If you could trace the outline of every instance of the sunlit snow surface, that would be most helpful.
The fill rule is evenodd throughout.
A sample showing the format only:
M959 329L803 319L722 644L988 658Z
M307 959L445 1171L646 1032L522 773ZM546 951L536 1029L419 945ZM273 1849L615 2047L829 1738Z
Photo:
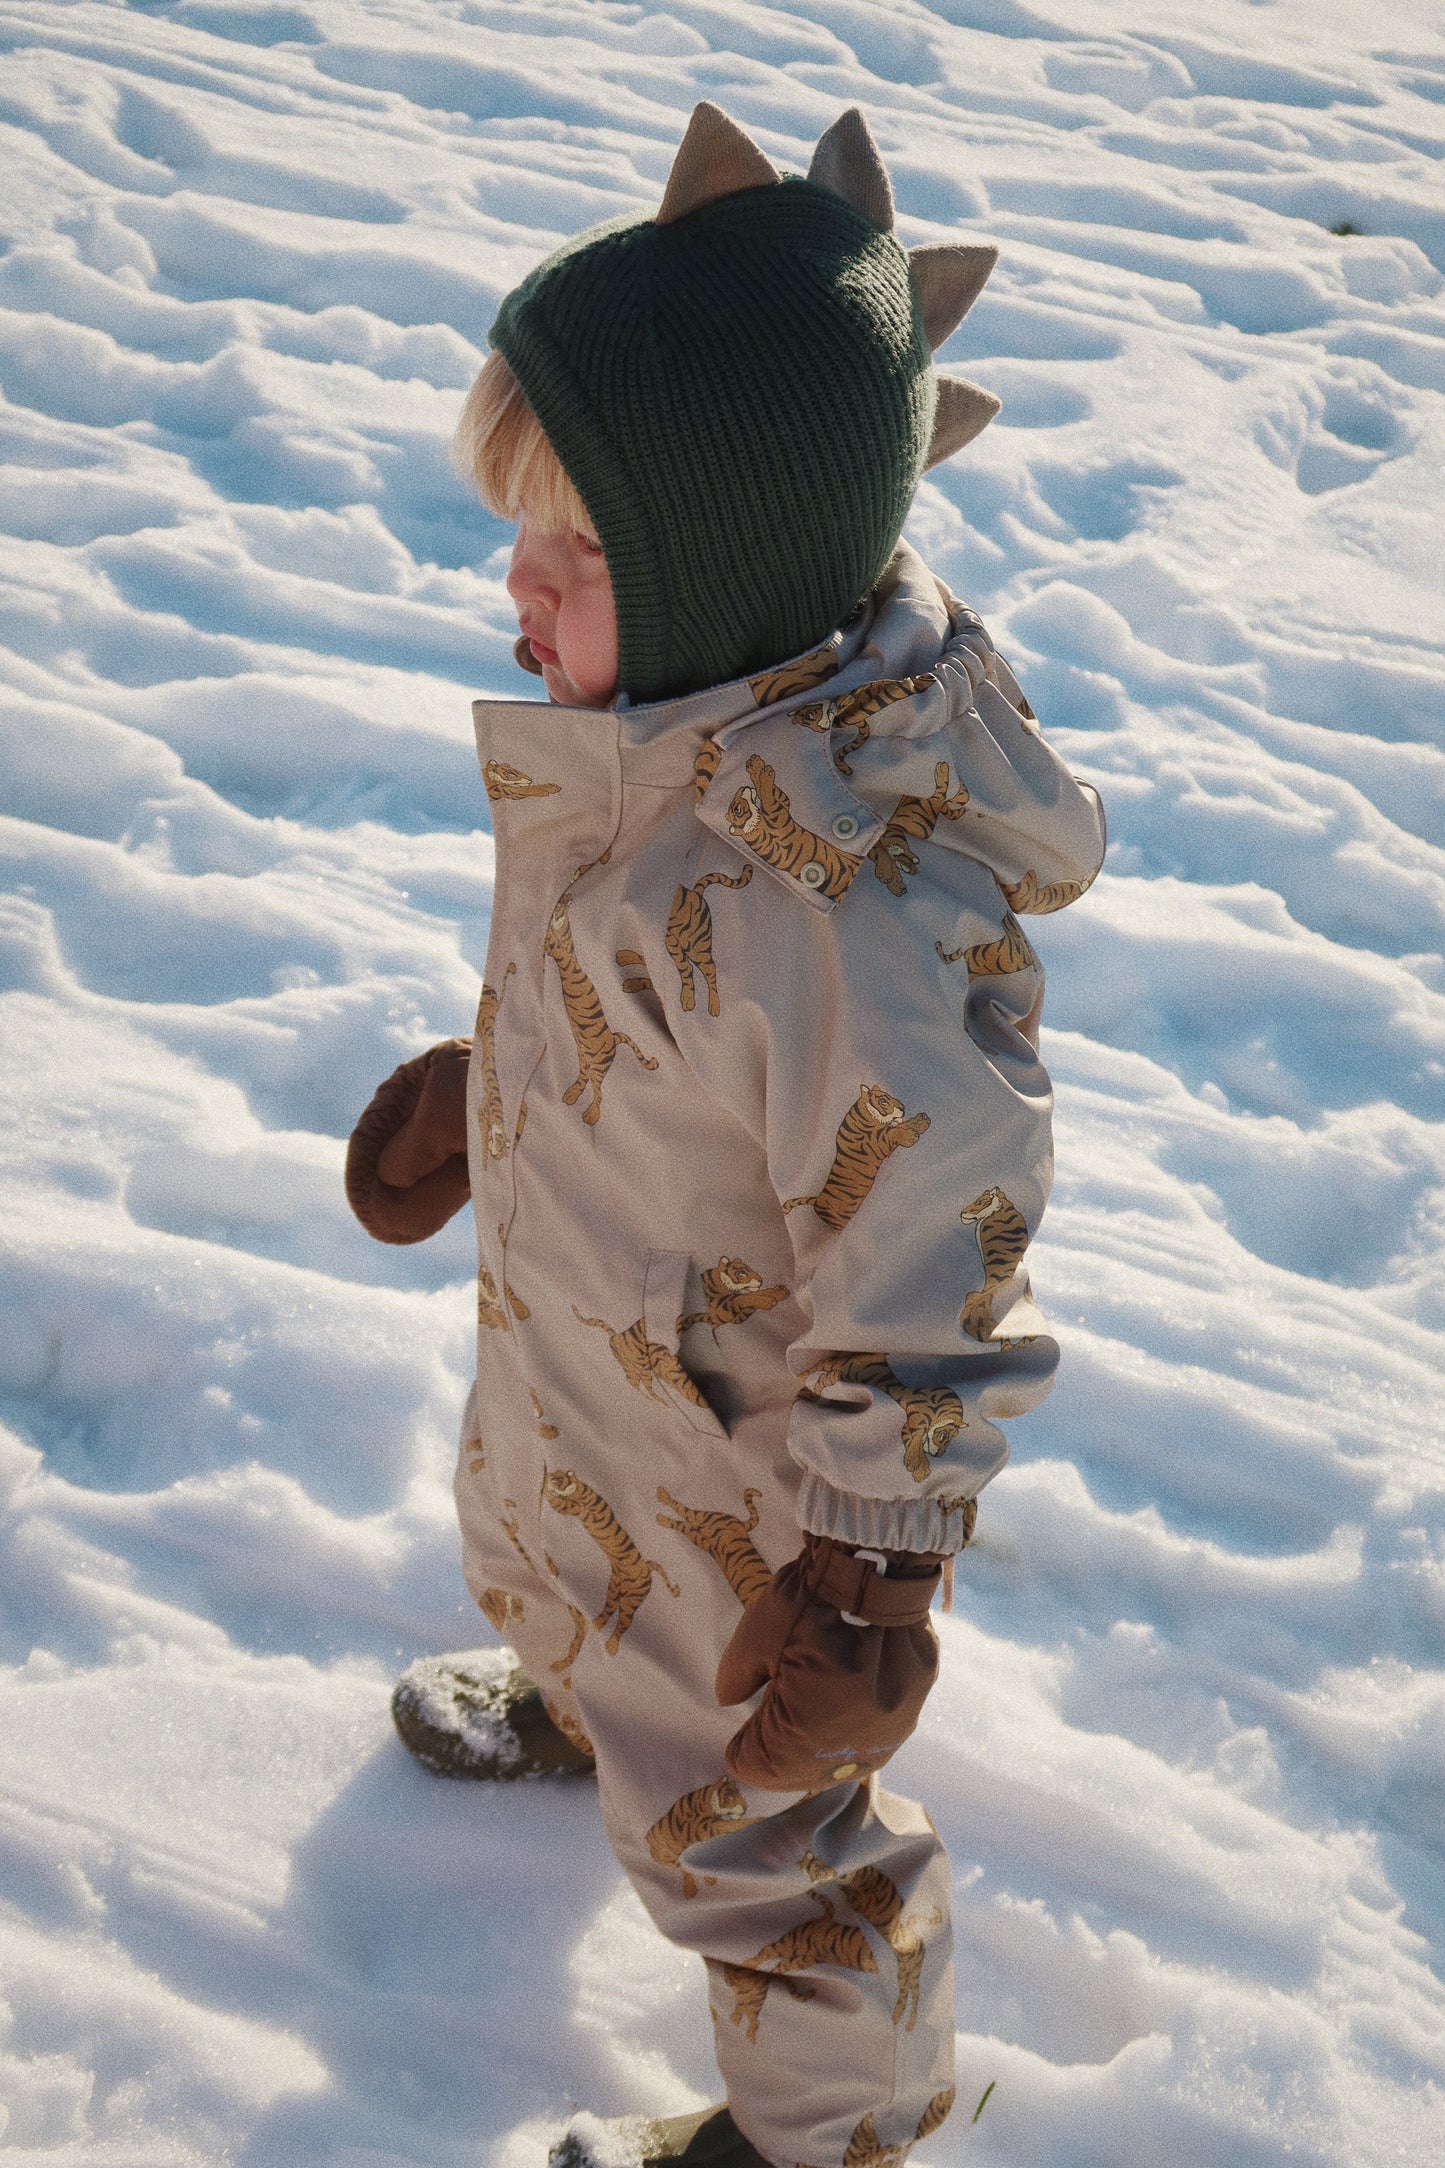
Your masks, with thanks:
M791 167L845 103L863 103L893 170L904 240L988 235L1003 263L946 357L1003 395L1003 420L922 489L909 532L1010 653L1055 744L1106 793L1113 850L1094 893L1036 933L1049 968L1060 1175L1034 1278L1066 1345L1062 1382L989 1494L923 1730L895 1766L944 1829L957 1866L961 2107L925 2159L1049 2168L1365 2168L1445 2157L1445 1447L1442 1443L1445 1193L1445 9L1438 0L937 0L589 4L589 0L192 0L131 6L0 0L0 660L5 1272L1 1297L0 2088L16 2168L245 2162L262 2168L539 2167L572 2101L604 2113L700 2104L714 2090L700 1975L654 1935L609 1858L586 1785L494 1793L428 1778L390 1737L386 1694L404 1660L488 1637L461 1594L447 1478L470 1341L466 1222L417 1254L370 1245L341 1200L343 1137L374 1082L405 1054L471 1024L486 933L491 852L467 709L476 690L515 692L501 529L448 472L445 444L498 297L562 234L657 198L687 110L714 97Z

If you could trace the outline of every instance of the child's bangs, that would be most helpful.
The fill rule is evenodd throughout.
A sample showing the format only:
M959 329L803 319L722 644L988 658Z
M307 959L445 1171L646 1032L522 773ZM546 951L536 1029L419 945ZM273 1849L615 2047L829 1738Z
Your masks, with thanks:
M592 535L592 523L580 496L564 470L513 373L501 353L491 353L468 393L452 445L453 460L459 471L473 480L485 507L499 517L515 520L525 516L543 534L576 530Z

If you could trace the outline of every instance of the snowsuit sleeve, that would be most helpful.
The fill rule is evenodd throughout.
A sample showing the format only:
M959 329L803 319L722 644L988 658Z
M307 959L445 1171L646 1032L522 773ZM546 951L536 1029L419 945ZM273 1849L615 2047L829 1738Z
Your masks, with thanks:
M1031 1409L1050 1389L1059 1351L1031 1297L1023 1256L1042 1215L1051 1180L1051 1090L1035 1044L1043 978L1019 917L1069 902L1092 880L1104 850L1099 804L1046 746L1013 679L979 628L971 643L954 642L939 669L877 713L856 750L845 735L813 740L828 769L802 774L793 719L756 737L746 774L777 835L795 827L789 870L773 851L769 870L796 883L792 900L756 879L755 912L770 906L771 937L756 942L747 973L765 1050L765 1143L769 1170L793 1244L796 1293L807 1323L788 1351L798 1388L787 1444L803 1475L798 1510L803 1527L853 1543L949 1553L964 1540L962 1507L1001 1468L1008 1451L998 1420ZM856 869L845 882L825 848L823 877L800 878L809 850L843 836ZM770 848L754 823L753 847Z

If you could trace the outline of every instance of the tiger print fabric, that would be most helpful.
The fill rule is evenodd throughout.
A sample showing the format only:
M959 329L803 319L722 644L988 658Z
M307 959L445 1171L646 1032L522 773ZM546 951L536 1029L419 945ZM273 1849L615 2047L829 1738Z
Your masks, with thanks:
M915 1482L924 1482L930 1472L929 1461L943 1454L968 1421L962 1402L950 1387L908 1386L896 1375L883 1355L833 1355L810 1368L799 1397L818 1398L826 1386L847 1383L876 1387L887 1393L905 1412L900 1441L903 1463Z
M749 680L754 705L761 709L811 690L834 676L837 666L837 650L829 644L777 669L765 672Z
M602 1330L606 1334L611 1352L629 1385L655 1399L663 1398L658 1389L663 1384L697 1408L706 1408L707 1403L699 1388L669 1348L649 1337L645 1318L640 1318L623 1331L614 1330L605 1320L585 1315L574 1307L574 1314L581 1324Z
M1053 913L1076 901L1086 890L1093 879L1077 881L1066 880L1040 884L1036 873L1030 867L1017 882L1004 885L1004 893L1014 911L1027 915L1041 915Z
M840 737L830 745L831 758L839 773L850 778L853 772L849 756L858 752L871 737L871 719L882 707L926 688L930 679L922 677L872 681L836 698L801 706L792 710L793 723L823 733L852 730L853 736L845 746Z
M721 1511L690 1508L679 1501L661 1485L656 1494L659 1501L673 1508L673 1515L657 1514L658 1526L678 1532L719 1567L734 1595L745 1608L754 1603L771 1581L772 1571L749 1539L758 1525L760 1490L752 1486L745 1491L743 1501L748 1519Z
M595 985L578 960L571 933L568 894L564 894L552 908L543 942L543 953L556 964L567 1023L576 1046L578 1076L562 1093L563 1104L572 1107L586 1090L592 1095L581 1117L590 1125L596 1125L602 1112L602 1086L620 1045L628 1048L644 1070L655 1070L658 1065L625 1031L613 1031L606 1022Z
M999 975L1010 975L1016 972L1037 969L1037 960L1032 948L1012 912L1004 912L1002 933L996 940L962 946L947 952L940 941L935 943L936 952L943 963L952 965L962 958L965 962L969 979Z
M700 975L706 987L708 1014L715 1017L720 1013L717 974L714 964L712 914L704 892L713 884L729 889L743 889L752 878L753 868L746 865L736 876L721 870L706 873L690 885L678 885L668 919L663 942L681 978L681 1005L684 1011L692 1011L696 1004L694 971Z
M859 869L860 859L800 822L793 814L788 794L778 782L775 769L758 753L746 760L747 780L732 797L726 814L728 837L746 846L764 864L833 901L845 893Z
M1028 1226L1022 1214L999 1187L994 1186L961 1210L960 1219L975 1232L983 1271L983 1285L966 1296L959 1320L962 1330L979 1341L997 1342L996 1306L1003 1293L1011 1288L1019 1274L1028 1239ZM1027 1335L1000 1344L1027 1345ZM1027 1276L1023 1276L1023 1293L1028 1294Z
M683 1854L715 1837L746 1827L750 1820L746 1798L732 1778L726 1775L681 1795L645 1832L645 1842L652 1859L661 1867L679 1867L682 1897L691 1898L698 1894L698 1884L693 1874L680 1866Z
M606 1501L572 1470L550 1470L544 1475L542 1491L546 1503L559 1513L575 1518L603 1553L610 1569L602 1607L591 1623L599 1633L611 1625L606 1644L608 1653L616 1656L627 1631L650 1592L655 1572L673 1596L679 1596L679 1588L656 1561L644 1558Z
M1103 849L1097 810L1025 716L1017 686L980 625L903 549L855 625L779 669L651 708L573 711L535 702L478 702L478 743L496 845L491 925L468 1089L470 1165L478 1244L477 1383L457 1464L456 1493L478 1634L509 1640L568 1736L591 1744L604 1826L618 1857L662 1932L706 1961L718 2059L741 2126L769 2161L825 2168L891 2168L940 2117L953 2078L948 1863L923 1810L879 1786L827 1781L858 1741L828 1741L823 1790L799 1795L751 1790L725 1773L739 1713L716 1703L716 1667L732 1633L810 1528L857 1544L953 1553L967 1540L976 1497L1007 1456L999 1416L1024 1412L1048 1390L1058 1351L1028 1292L1026 1248L1043 1212L1050 1172L1047 1083L1028 1033L1041 974L1023 925L1086 889Z
M480 1088L478 1096L478 1121L487 1156L492 1159L504 1158L509 1148L496 1066L495 1047L495 1025L508 980L515 971L515 964L508 963L500 991L484 983L479 1000L475 1026L474 1051L481 1064Z
M916 875L921 868L916 846L931 839L940 819L951 822L961 819L970 801L965 785L949 793L949 763L943 760L935 765L933 791L926 796L904 794L895 804L883 831L868 853L877 877L892 894L901 897L907 894L905 875Z
M895 1883L876 1866L861 1867L841 1877L812 1854L805 1854L801 1864L814 1882L834 1882L851 1909L884 1939L896 1962L898 1992L891 2018L910 2032L916 2021L925 1947L921 1926L937 1928L943 1921L936 1911L921 1922L905 1912L904 1901Z
M681 1317L676 1321L679 1335L697 1325L710 1326L715 1340L722 1327L744 1323L749 1318L788 1299L789 1289L782 1284L764 1287L762 1275L744 1261L724 1256L701 1270L700 1277L705 1307L701 1310Z
M878 1084L866 1084L839 1124L831 1166L819 1192L787 1199L782 1208L785 1213L809 1205L826 1226L836 1231L846 1226L867 1198L883 1165L894 1151L916 1145L930 1126L930 1116L921 1112L909 1118L901 1101Z
M560 785L554 782L538 782L505 762L490 760L483 766L483 778L488 797L494 803L500 800L550 796L560 794Z

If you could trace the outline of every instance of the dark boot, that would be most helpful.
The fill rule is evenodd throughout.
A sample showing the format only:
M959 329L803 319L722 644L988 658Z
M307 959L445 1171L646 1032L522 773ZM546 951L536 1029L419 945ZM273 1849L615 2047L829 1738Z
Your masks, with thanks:
M513 1651L504 1648L478 1650L421 1659L409 1666L395 1687L390 1708L396 1728L407 1749L429 1770L447 1776L502 1779L594 1772L594 1757L560 1730L546 1709L539 1689L521 1668Z
M656 2119L637 2117L606 2119L587 2114L577 2116L549 2154L549 2168L772 2168L736 2127L725 2104L680 2117Z

